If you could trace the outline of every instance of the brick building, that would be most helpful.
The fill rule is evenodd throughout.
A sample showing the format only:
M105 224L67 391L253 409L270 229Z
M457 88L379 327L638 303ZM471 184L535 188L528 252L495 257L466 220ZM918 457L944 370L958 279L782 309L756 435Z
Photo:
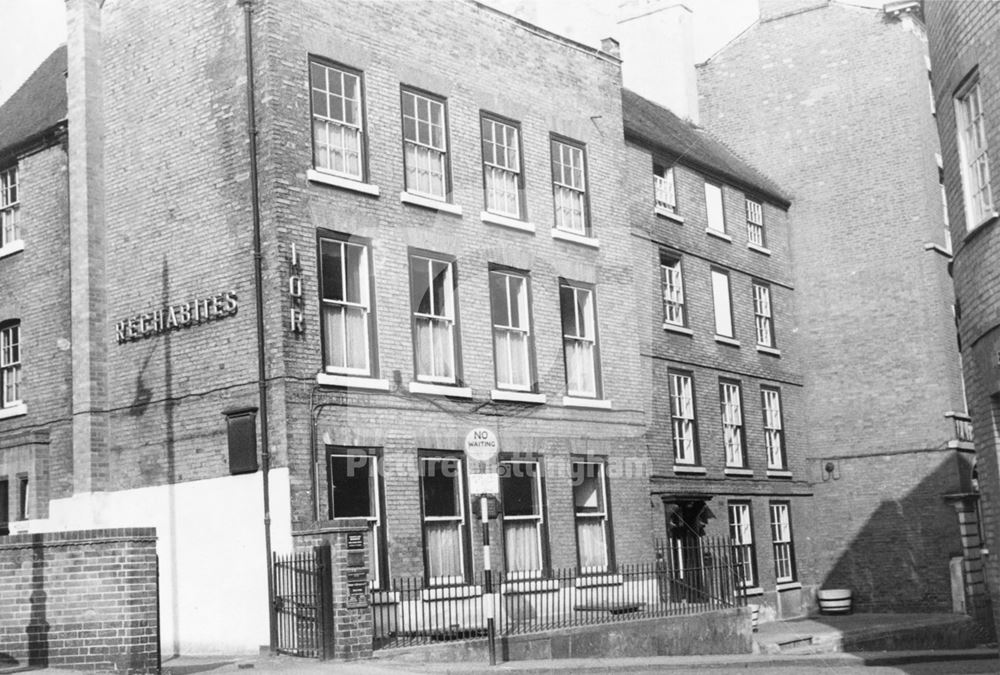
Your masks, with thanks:
M981 531L972 527L967 534L967 546L983 551L996 624L1000 627L1000 597L1000 566L996 555L988 555L1000 545L1000 478L998 472L1000 397L1000 286L997 282L1000 265L1000 232L997 228L996 196L998 188L995 170L1000 126L1000 61L995 50L997 29L1000 25L1000 9L993 3L953 2L927 2L923 7L929 36L933 89L942 152L951 236L954 243L952 272L959 311L958 325L965 368L964 375L975 438L977 484L972 486L969 502L980 501L985 541L980 543Z
M891 3L882 10L819 0L761 1L761 19L698 69L702 123L782 185L791 196L790 252L797 309L795 332L803 367L801 422L816 515L799 547L808 549L815 579L825 586L852 588L860 610L931 611L981 607L982 591L978 546L968 546L975 513L965 496L971 489L972 449L960 372L948 267L952 252L942 211L937 142L928 79L926 36L915 3ZM949 574L954 566L964 567L964 587Z

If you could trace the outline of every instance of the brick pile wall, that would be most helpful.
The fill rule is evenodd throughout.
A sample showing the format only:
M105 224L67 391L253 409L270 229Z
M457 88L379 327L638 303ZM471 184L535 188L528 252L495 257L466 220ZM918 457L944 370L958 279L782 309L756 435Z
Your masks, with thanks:
M0 659L20 665L154 673L159 669L156 533L152 528L136 528L19 535L0 538L0 596L3 600L3 610L0 614Z

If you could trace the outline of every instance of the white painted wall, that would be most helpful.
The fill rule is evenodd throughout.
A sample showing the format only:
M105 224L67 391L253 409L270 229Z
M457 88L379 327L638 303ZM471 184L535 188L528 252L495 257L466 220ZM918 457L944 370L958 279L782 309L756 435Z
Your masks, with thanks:
M163 658L176 654L251 654L269 642L265 553L263 519L262 474L258 473L115 492L82 494L50 502L50 519L31 521L26 529L37 532L120 527L156 527L159 560L161 644ZM292 550L288 468L277 468L269 474L273 550L282 554Z

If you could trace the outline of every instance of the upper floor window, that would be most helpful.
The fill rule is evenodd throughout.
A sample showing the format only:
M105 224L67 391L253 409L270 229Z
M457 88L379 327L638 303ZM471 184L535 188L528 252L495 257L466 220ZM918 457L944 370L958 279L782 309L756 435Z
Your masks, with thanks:
M774 347L775 343L774 336L770 292L770 287L764 284L753 282L752 286L754 307L756 335L756 341L758 345L766 347Z
M767 455L767 465L769 469L783 470L786 466L780 392L778 389L761 387L761 392L765 441L765 447Z
M444 101L427 95L404 89L402 95L405 179L405 187L408 192L444 201L448 191L447 165L448 159L446 118Z
M21 403L21 375L20 326L19 322L10 322L0 327L0 408L12 407Z
M762 203L753 199L747 198L745 201L746 205L747 227L747 234L748 242L761 247L765 247L763 207Z
M496 269L490 271L490 289L497 388L529 391L534 387L531 358L532 353L527 275L512 271Z
M19 198L18 169L16 165L0 170L0 249L21 239L21 235L18 220Z
M796 577L794 549L791 529L789 504L785 502L770 502L771 529L774 557L776 581L780 583L794 581Z
M739 382L720 381L720 401L726 460L726 467L746 467L746 460L743 427L743 418L741 396L741 388Z
M463 462L460 457L447 455L437 456L428 455L419 459L420 465L421 495L426 573L429 582L433 584L456 584L465 580L468 559L466 521L466 499Z
M555 224L557 228L581 235L587 235L589 230L586 187L585 155L583 147L569 142L552 139L551 146L553 184L555 207Z
M373 337L375 324L372 309L368 242L344 237L323 237L320 241L320 256L322 331L324 346L324 367L329 372L341 374L367 376L373 375Z
M676 464L693 465L698 464L697 449L697 433L693 382L691 374L672 371L668 372L669 382L673 440Z
M543 497L538 461L501 461L500 466L500 490L503 507L502 515L505 563L508 576L513 578L534 577L540 576L545 568Z
M980 83L976 79L962 88L955 99L956 119L963 191L965 200L967 229L971 230L994 215L994 206L992 197L985 118L982 109Z
M676 213L677 207L675 181L675 172L674 167L668 167L654 166L654 185L655 205L660 208L672 213Z
M681 263L679 258L661 253L660 265L663 301L663 319L665 324L684 327L686 323L685 303Z
M611 564L611 554L608 522L609 518L608 497L604 464L597 462L572 462L572 473L574 508L579 566L582 573L606 571Z
M364 180L363 110L361 78L360 73L316 61L310 61L310 84L312 96L313 140L314 166L318 170L358 180Z
M410 255L410 278L416 377L418 381L457 384L457 349L455 333L456 313L454 261L422 255Z
M716 335L730 338L734 337L730 293L729 274L724 271L713 269L711 275L714 308L715 328Z
M521 199L523 188L519 128L513 124L483 115L481 120L485 197L486 211L513 218L521 218L523 214L523 207Z
M595 398L599 396L599 381L597 341L594 300L594 295L591 289L564 281L560 285L560 295L567 394L571 396L579 396Z
M722 186L718 184L706 181L704 187L707 217L707 225L708 229L722 233L726 231L724 212Z
M756 586L756 561L750 503L742 502L729 502L728 507L730 537L738 573L738 582L740 587L747 588Z

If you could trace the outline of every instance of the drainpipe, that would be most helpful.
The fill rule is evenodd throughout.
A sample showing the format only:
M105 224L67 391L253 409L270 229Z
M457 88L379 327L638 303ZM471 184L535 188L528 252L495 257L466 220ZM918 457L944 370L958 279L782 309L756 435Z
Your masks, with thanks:
M268 411L264 325L264 310L262 278L261 230L258 185L256 129L254 94L254 77L252 39L252 0L238 0L244 11L246 62L246 86L248 133L250 160L250 180L253 228L255 295L259 408L261 423L261 454L263 493L264 526L268 596L269 643L270 653L275 653L277 646L277 627L272 558L269 477L270 455L268 435Z

